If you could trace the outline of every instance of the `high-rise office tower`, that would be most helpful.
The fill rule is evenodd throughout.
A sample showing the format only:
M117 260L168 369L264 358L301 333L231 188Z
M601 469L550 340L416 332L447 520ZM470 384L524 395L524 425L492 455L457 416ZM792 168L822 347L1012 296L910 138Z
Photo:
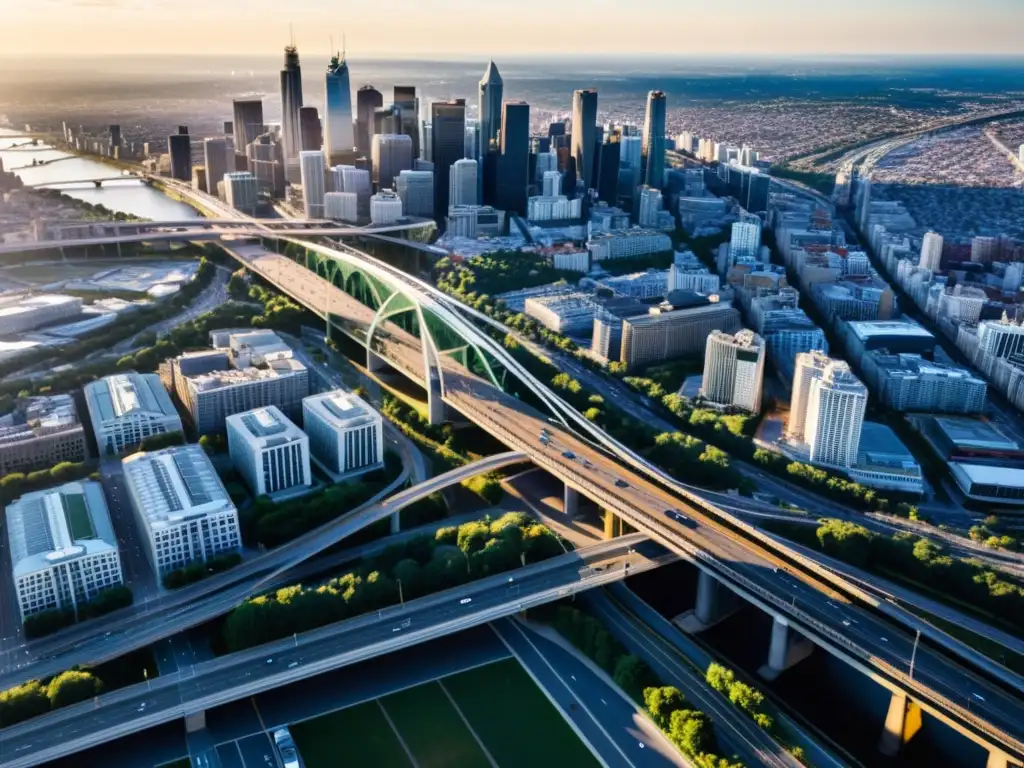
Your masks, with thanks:
M650 228L655 228L659 225L660 215L663 210L663 196L659 188L644 185L639 188L637 222L641 227Z
M266 192L277 198L284 197L285 190L284 161L282 143L276 136L270 133L265 133L255 138L246 148L246 154L249 168L256 178L261 191Z
M285 47L285 63L280 75L282 106L282 128L284 153L286 164L294 165L298 159L301 148L301 133L299 111L303 104L301 70L297 48L291 44Z
M370 150L374 124L374 111L383 106L383 95L371 85L363 85L357 93L357 128L356 137L357 147L364 152Z
M478 159L478 153L480 141L480 128L477 121L467 119L466 123L465 134L464 157L471 159Z
M121 147L122 143L121 125L113 124L109 126L110 145L111 149Z
M716 329L707 338L703 377L700 395L710 402L722 406L734 406L755 414L760 411L765 357L765 343L754 331L742 330L733 335Z
M414 158L419 157L420 153L419 136L419 119L418 102L415 86L399 86L395 85L393 103L398 111L398 124L394 132L406 135L411 139Z
M998 260L999 248L999 239L995 237L985 236L977 236L972 239L970 260L975 263L988 263Z
M325 160L323 151L302 151L299 156L305 213L307 219L320 219L324 217L325 174Z
M661 189L664 185L665 141L666 123L666 98L663 91L652 91L648 94L642 142L643 183Z
M206 178L207 186L206 190L210 195L217 196L218 192L218 183L223 181L226 174L234 169L233 154L230 150L226 138L206 138L204 142L204 160L206 168Z
M571 138L571 155L576 160L576 176L583 181L584 189L591 189L595 183L594 173L595 169L595 148L597 121L598 94L595 89L574 91Z
M248 145L254 142L256 138L264 133L264 120L262 100L255 99L251 100L234 100L233 105L233 132L236 152L245 152Z
M919 265L922 268L931 270L933 273L939 271L942 255L944 241L942 236L934 232L929 232L924 235L921 249Z
M192 175L191 146L190 138L187 132L182 133L179 128L179 133L170 135L168 139L168 151L170 162L171 177L178 180L189 181Z
M428 120L421 120L421 159L433 163L432 153L433 149L432 142L432 123Z
M833 359L826 367L821 377L812 381L808 400L805 433L810 452L810 462L839 467L851 467L857 463L860 440L868 396L866 386L851 372L848 363Z
M477 205L479 184L478 173L478 164L476 160L464 158L455 162L452 166L450 178L449 205Z
M334 191L339 192L353 193L357 195L357 207L359 216L369 216L369 202L372 191L371 175L369 171L351 166L337 166L332 171L333 182L332 186Z
M479 148L476 154L477 159L485 157L492 142L497 142L502 116L503 92L503 81L495 64L491 59L479 85Z
M411 170L413 163L413 143L409 136L402 134L381 134L373 136L372 156L372 167L373 181L376 185L378 190L394 188L395 179L402 171Z
M457 161L463 158L465 127L465 99L457 99L446 102L434 102L431 106L432 142L432 157L434 164L434 216L437 221L443 221L447 215L449 204L449 194L451 167Z
M502 117L496 191L497 207L501 210L526 215L527 187L529 183L529 104L521 101L505 101L502 106Z
M320 151L324 146L323 128L319 113L315 106L305 106L300 108L299 113L301 151Z
M611 205L615 204L618 198L618 193L621 147L618 135L612 133L602 145L600 151L600 170L597 182L597 189L599 199Z
M831 360L824 352L818 351L812 351L796 354L789 420L786 427L786 434L789 439L799 442L805 442L807 410L810 394L811 383L822 377L826 368Z
M335 164L350 155L355 145L349 72L343 51L331 58L326 74L326 108L324 122L325 145L324 149L330 165Z
M374 114L372 135L383 134L394 134L401 133L401 118L400 109L394 105L390 105L386 107L381 107L374 110Z
M396 181L396 191L402 201L405 214L411 216L430 218L433 214L433 172L425 171L405 170L400 173Z
M761 243L761 227L759 223L739 221L732 224L728 252L730 262L734 264L741 258L757 258Z

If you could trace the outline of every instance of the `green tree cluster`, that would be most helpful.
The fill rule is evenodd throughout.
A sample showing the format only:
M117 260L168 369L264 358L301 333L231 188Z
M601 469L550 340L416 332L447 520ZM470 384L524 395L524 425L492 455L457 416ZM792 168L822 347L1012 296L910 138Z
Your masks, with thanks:
M733 671L717 663L711 663L706 672L706 680L711 687L723 694L736 706L750 716L758 726L768 731L772 731L775 724L765 705L763 693L742 681L737 680Z
M168 589L176 589L199 581L210 575L222 572L234 567L242 562L242 557L237 551L212 557L203 562L198 561L165 574L162 581L164 587Z
M27 473L17 472L10 473L0 478L0 498L4 503L8 503L27 493L86 478L94 471L96 465L91 462L62 462L48 469L40 470Z
M102 681L90 672L78 670L71 670L61 673L46 681L32 680L20 685L0 692L0 727L7 727L19 722L41 715L53 710L87 700L100 694L103 689Z
M98 617L132 604L134 595L127 586L117 585L100 591L89 601L78 603L78 620L86 620ZM32 639L49 635L75 623L77 618L73 608L56 608L32 614L26 617L23 625L26 637Z
M561 546L552 532L523 513L508 513L496 519L486 518L461 525L439 528L433 536L419 536L393 545L377 556L367 559L360 568L328 581L310 586L296 584L247 600L228 615L223 626L226 647L233 651L257 645L365 613L491 575L508 571L526 563L534 563L562 553Z
M668 737L671 742L685 755L691 759L693 765L703 768L742 768L741 764L716 755L718 745L712 721L704 712L689 707L684 695L677 688L670 686L653 686L643 689L642 700L649 717Z

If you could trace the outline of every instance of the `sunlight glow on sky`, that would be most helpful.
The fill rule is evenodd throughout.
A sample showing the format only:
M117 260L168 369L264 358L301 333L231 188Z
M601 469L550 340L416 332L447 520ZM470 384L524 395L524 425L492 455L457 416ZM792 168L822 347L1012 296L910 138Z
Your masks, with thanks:
M666 0L384 0L375 3L362 0L16 0L5 0L0 25L0 56L94 55L127 53L276 54L288 39L288 25L291 21L300 50L327 50L329 36L346 34L350 56L409 56L425 54L440 58L479 54L661 54L668 55L941 54L1023 54L1024 0Z

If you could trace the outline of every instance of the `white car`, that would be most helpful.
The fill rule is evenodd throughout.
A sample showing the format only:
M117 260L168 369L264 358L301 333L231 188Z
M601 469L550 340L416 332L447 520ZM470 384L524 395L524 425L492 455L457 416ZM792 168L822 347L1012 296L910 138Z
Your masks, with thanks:
M273 737L284 768L303 768L303 763L288 728L282 728L273 732Z

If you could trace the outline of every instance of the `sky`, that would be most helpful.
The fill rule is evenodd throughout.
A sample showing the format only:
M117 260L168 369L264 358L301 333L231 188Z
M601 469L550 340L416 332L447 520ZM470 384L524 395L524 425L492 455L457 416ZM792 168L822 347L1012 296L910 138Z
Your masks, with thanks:
M331 35L339 48L344 33L349 56L460 58L465 56L647 54L678 57L740 54L790 56L855 54L1024 55L1024 0L377 0L3 0L0 18L0 56L38 57L122 54L277 54L288 40L290 22L300 51L328 50Z

